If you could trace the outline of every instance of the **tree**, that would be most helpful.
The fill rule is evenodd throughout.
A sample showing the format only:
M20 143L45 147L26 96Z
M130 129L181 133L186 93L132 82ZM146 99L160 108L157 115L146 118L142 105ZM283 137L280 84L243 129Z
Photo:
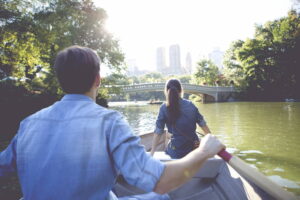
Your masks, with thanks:
M40 27L39 31L44 34L38 34L44 37L42 39L48 43L53 43L58 46L53 47L56 52L68 46L76 44L89 47L97 51L102 61L108 65L113 70L119 70L124 58L122 52L120 51L118 42L104 27L107 16L106 12L101 8L96 7L91 0L56 0L58 1L48 0L49 6L42 8L44 9L35 14L35 18ZM45 32L52 32L53 35L48 38L49 34L45 34Z
M164 78L161 73L155 72L150 72L152 73L148 73L140 77L141 83L151 83L164 82L165 79Z
M237 55L241 47L242 47L244 43L245 42L241 40L237 40L231 44L229 49L225 52L223 64L224 64L224 73L225 79L227 79L229 83L234 83L235 86L238 86L243 87L245 84L245 74L240 62L238 59L238 55Z
M44 62L41 53L43 45L39 42L33 34L28 32L21 34L19 33L7 31L0 35L0 39L3 43L0 43L0 69L5 72L7 76L11 76L19 78L23 78L34 79L36 75L40 70L39 66L43 66L44 70L48 71L49 64Z
M190 83L191 79L192 79L191 75L182 75L175 77L180 80L181 83Z
M197 66L196 71L193 75L193 82L197 84L202 84L213 85L216 83L214 82L218 80L219 71L218 68L211 60L203 59L197 63Z
M59 0L55 3L51 0L49 1L49 6L34 15L38 22L38 25L42 28L38 29L41 33L41 39L47 43L49 51L50 57L48 61L51 65L53 63L55 56L59 50L71 45L77 45L86 46L96 50L102 61L104 63L109 67L113 74L120 74L124 68L123 62L124 58L123 54L119 48L118 41L110 33L105 30L104 25L107 17L106 13L103 9L95 7L95 6L91 0ZM53 74L52 70L49 76L47 82L54 83L56 88L57 86L55 79L52 74ZM52 33L50 35L45 33L45 29Z
M19 79L26 79L33 80L41 85L41 90L49 92L54 95L63 93L59 88L52 68L56 54L61 50L72 45L77 45L86 46L96 50L101 59L111 70L114 74L120 74L124 68L123 62L124 57L119 47L118 41L110 33L105 30L104 26L107 16L105 11L101 8L97 8L91 0L37 0L31 1L27 0L23 1L18 0L14 1L6 0L0 0L0 70L8 76L13 76Z
M256 25L254 38L249 38L244 41L238 41L234 42L226 53L224 62L225 66L225 76L229 79L233 80L243 86L248 99L253 100L281 100L287 98L293 98L300 99L300 95L298 91L300 87L300 72L299 68L300 64L300 58L299 54L300 50L300 16L294 11L290 11L287 16L280 19L268 22L263 25Z
M36 38L35 34L31 32L33 25L33 18L29 10L33 3L32 1L18 1L20 0L13 1L1 0L0 9L0 69L8 76L12 76L16 77L20 79L23 78L33 80L35 76L41 69L36 66L44 66L46 71L49 65L43 61L43 56L42 58L41 52L44 47L42 43Z
M299 58L300 46L300 16L294 11L290 11L288 16L274 21L268 22L263 26L256 26L255 39L247 39L243 45L239 50L238 55L246 75L246 80L248 84L247 88L248 92L252 97L257 96L266 100L270 99L299 98L299 94L297 91L297 86L299 89L299 66L300 62Z

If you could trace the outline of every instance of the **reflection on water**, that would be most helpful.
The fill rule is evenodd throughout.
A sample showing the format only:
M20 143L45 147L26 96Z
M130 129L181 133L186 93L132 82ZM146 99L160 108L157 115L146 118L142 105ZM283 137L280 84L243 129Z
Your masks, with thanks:
M132 128L134 133L138 135L139 135L146 132L151 132L154 130L155 126L155 121L157 113L157 109L160 108L156 105L150 105L145 102L141 101L143 102L125 102L120 103L116 102L110 103L109 106L114 109L117 110L124 115L124 116L129 123Z
M245 151L240 151L240 153L245 154L256 154L254 153L259 154L263 154L263 153L257 150L249 150Z
M216 135L226 144L228 151L238 156L246 162L258 169L280 185L295 193L300 197L300 115L300 103L292 102L233 102L230 103L196 104L200 111L204 116L212 132ZM109 104L112 108L121 112L126 118L136 134L153 131L155 126L155 120L159 109L159 105L149 105L145 102L132 102L125 104Z
M280 186L285 187L286 187L294 189L300 189L300 186L294 182L287 179L285 179L277 175L273 175L268 177L275 182L277 182Z

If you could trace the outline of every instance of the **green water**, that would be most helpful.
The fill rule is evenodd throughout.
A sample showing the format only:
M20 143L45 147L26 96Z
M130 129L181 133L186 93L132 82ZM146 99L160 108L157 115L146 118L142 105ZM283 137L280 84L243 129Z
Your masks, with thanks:
M228 148L228 150L256 168L278 184L299 196L300 196L300 103L288 102L233 102L229 103L196 104L200 111L204 116L213 134L218 136ZM110 103L111 108L120 111L126 118L136 134L147 132L154 130L155 120L159 109L159 105L149 105L142 102L136 103Z

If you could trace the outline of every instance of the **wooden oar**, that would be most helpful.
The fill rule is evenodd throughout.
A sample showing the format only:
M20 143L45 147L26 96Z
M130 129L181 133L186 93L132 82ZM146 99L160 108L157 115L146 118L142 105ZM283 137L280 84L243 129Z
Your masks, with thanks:
M264 175L237 157L229 153L224 149L217 154L224 160L233 168L244 177L248 180L252 182L276 199L285 200L291 200L298 199L293 194L285 190L278 185L273 182Z

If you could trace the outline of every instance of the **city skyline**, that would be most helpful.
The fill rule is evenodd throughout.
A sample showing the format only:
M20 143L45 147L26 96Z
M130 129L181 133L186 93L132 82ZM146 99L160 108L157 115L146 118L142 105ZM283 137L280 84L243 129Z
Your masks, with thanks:
M166 51L165 47L158 47L156 53L156 71L160 72L164 70L167 66L166 57Z
M190 52L185 53L181 53L180 46L179 44L173 44L169 46L169 50L167 51L166 52L167 47L158 47L156 51L156 71L164 75L181 74L191 74L193 66L192 65L192 58Z
M200 58L205 57L217 47L222 51L226 51L229 47L230 43L236 40L241 39L252 38L255 30L255 24L263 25L268 21L274 20L287 15L292 6L292 1L288 0L266 0L262 1L258 0L248 1L231 0L225 1L216 0L206 1L198 1L194 0L186 1L180 0L176 1L166 0L162 1L154 0L146 0L142 1L136 0L129 0L125 1L115 0L94 0L97 6L104 8L107 12L108 18L106 26L109 31L120 41L120 47L123 51L127 59L136 59L136 66L140 69L148 69L151 71L156 71L156 49L161 46L169 46L173 44L180 44L182 55L184 55L189 51L193 59L193 66Z

